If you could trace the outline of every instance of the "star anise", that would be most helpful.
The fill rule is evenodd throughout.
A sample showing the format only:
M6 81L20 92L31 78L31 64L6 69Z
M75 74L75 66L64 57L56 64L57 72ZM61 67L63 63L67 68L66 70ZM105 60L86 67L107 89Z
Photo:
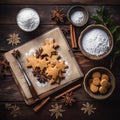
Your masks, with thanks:
M19 115L21 115L20 108L20 107L15 104L11 104L7 103L5 105L5 110L6 108L9 112L9 115L13 117L14 118L18 116Z
M46 83L44 82L48 81L48 79L44 73L42 72L41 74L40 68L38 68L36 67L34 71L33 69L33 74L36 78L37 76L38 81L41 83Z
M63 27L62 30L65 35L69 34L70 32L70 28L68 27Z
M75 98L74 100L72 92L68 93L67 94L63 96L63 98L61 102L65 104L67 107L67 105L72 106L73 102L75 102Z
M40 49L36 49L35 53L36 57L37 58L41 57L42 50L39 48Z
M57 103L53 104L55 105L51 105L51 109L48 110L51 112L51 116L55 116L55 117L57 120L60 116L61 118L64 111L65 113L65 110L64 110L62 105L60 105Z
M0 65L4 67L2 68L8 68L9 67L9 63L6 59L2 58L4 59L0 60Z
M40 73L40 68L38 68L36 67L32 72L35 77L39 77L38 76Z
M21 41L20 42L21 38L20 39L19 34L13 33L14 34L9 34L9 38L7 39L8 43L8 44L12 44L12 46L15 45L19 44Z
M89 103L89 102L85 102L87 103L84 103L81 109L83 112L84 110L84 115L86 112L89 116L93 113L95 113L93 112L97 109L93 106L94 105Z
M65 21L66 16L63 12L63 9L59 10L60 9L55 9L51 11L51 19L57 23L64 23Z
M2 79L4 75L5 76L8 69L6 68L9 68L9 63L6 59L2 58L1 57L0 64L0 76Z
M19 50L13 50L12 55L15 57L19 57L20 55L20 54Z

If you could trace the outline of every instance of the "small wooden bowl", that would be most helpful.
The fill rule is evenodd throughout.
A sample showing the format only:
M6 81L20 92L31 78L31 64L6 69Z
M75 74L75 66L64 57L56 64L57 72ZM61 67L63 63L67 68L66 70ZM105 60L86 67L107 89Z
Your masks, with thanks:
M79 27L83 26L87 23L89 16L88 12L85 8L78 5L74 6L73 6L68 10L67 15L68 20L74 25L74 26ZM84 18L82 22L78 24L75 24L71 19L71 15L75 12L77 11L79 11L83 12L84 16Z
M85 75L83 83L84 87L85 90L88 95L93 98L98 100L102 100L108 98L110 95L111 97L111 95L113 92L115 88L115 78L113 74L112 75L111 71L104 67L96 67L94 68L93 68L86 73L88 74ZM92 78L92 74L95 72L100 72L102 74L107 74L109 77L109 81L111 85L106 94L95 93L91 92L90 87L90 83L89 82L91 81L88 81Z
M80 35L78 39L78 44L81 51L84 55L90 59L95 60L99 60L104 58L109 55L112 50L113 46L113 37L111 33L108 29L108 28L105 27L105 26L98 24L94 24L90 25L83 30ZM108 35L110 46L105 53L102 54L97 56L98 55L93 55L85 51L82 45L82 42L83 38L86 34L88 32L94 29L98 29L102 30Z

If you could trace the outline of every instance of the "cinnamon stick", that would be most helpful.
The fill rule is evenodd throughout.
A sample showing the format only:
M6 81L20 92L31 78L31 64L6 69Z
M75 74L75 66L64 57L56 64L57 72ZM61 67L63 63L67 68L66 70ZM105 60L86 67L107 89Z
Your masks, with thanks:
M73 28L71 23L70 26L70 34L71 40L72 48L75 48L74 40L73 35L73 29L72 31Z
M47 98L43 100L40 104L36 105L33 109L35 112L39 111L48 101L49 99L50 101L50 97L47 97Z
M80 84L79 84L75 86L62 93L55 97L55 99L57 99L70 92L80 87L82 85Z
M75 30L72 24L70 24L70 34L71 40L72 48L77 48L77 44L76 37Z
M77 48L77 43L75 30L74 25L72 28L73 32L72 30L73 34L74 44L74 48Z

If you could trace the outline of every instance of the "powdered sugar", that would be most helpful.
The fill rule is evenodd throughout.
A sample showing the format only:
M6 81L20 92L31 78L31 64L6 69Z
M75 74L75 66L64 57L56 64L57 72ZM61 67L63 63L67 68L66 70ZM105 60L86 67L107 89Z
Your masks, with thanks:
M89 54L98 56L104 54L106 51L107 53L107 51L110 46L109 38L106 32L100 29L94 28L96 29L92 29L92 30L85 34L82 40L82 45L84 50L89 53Z
M84 20L84 13L81 11L78 11L74 12L71 16L71 20L74 22L72 23L79 24Z

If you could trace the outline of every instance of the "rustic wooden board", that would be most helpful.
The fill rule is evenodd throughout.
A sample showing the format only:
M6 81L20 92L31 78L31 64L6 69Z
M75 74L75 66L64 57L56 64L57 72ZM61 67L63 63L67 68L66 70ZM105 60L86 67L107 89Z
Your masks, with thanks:
M82 77L83 77L83 74L80 69L69 46L65 38L60 29L59 27L53 29L39 37L17 48L20 51L21 55L21 62L27 74L31 81L39 96L39 99L41 99L56 91L73 82ZM30 54L29 52L34 49L36 49L41 45L42 45L45 39L49 38L54 38L59 46L60 47L59 54L61 54L63 58L63 60L65 60L68 66L68 71L65 75L65 80L62 80L60 85L54 84L56 85L52 85L48 84L43 87L40 85L38 86L37 80L35 80L34 76L31 76L31 70L26 68L26 54ZM28 88L23 75L20 70L14 58L11 54L13 50L9 51L10 52L5 53L5 57L8 61L10 64L13 74L14 77L17 84L18 85L21 92L27 104L31 104L35 101L31 99L33 98L32 97L31 94ZM74 71L72 71L72 70L74 66Z

